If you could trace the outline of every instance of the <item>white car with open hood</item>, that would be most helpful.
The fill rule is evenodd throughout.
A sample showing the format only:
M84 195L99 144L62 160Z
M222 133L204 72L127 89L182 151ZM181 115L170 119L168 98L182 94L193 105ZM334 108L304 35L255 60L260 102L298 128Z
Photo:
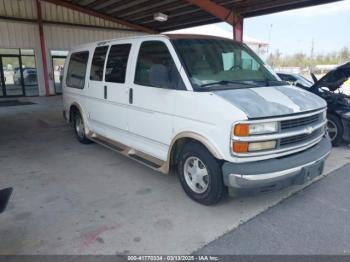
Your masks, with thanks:
M172 169L177 171L183 190L194 200L207 205L217 203L228 192L238 194L246 192L253 193L271 191L295 184L300 184L322 173L325 160L332 148L325 129L326 119L326 104L323 99L307 91L286 85L259 57L244 44L216 37L192 35L149 35L137 37L110 40L82 45L71 50L66 61L63 83L64 116L74 127L78 140L83 143L97 142L166 174Z

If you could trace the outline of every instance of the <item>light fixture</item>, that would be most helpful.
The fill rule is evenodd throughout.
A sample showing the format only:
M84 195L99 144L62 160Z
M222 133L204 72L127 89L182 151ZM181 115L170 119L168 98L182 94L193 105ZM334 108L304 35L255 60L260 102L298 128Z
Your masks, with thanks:
M163 22L168 20L168 15L167 15L163 13L158 12L157 14L156 12L153 16L154 20L156 21Z

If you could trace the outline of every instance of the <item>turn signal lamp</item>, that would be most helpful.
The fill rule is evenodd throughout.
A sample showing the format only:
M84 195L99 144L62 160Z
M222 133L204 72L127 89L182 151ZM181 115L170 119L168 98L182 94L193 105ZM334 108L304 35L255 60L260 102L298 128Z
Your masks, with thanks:
M249 125L247 124L239 124L235 125L234 131L234 135L237 136L249 136Z
M238 153L246 153L248 152L248 148L249 146L247 142L233 142L232 144L232 148L233 152Z

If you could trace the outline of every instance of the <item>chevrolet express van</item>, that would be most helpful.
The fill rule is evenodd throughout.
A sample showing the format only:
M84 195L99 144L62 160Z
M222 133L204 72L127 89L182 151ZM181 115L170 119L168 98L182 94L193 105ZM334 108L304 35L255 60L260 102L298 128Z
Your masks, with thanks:
M66 61L63 83L64 117L74 126L77 139L84 144L94 141L123 154L165 174L173 169L177 171L182 187L189 197L200 203L208 205L215 204L224 197L227 192L238 194L246 192L252 193L265 192L296 184L300 184L322 173L325 160L332 147L326 132L326 102L321 98L307 91L287 85L252 51L244 44L221 38L195 35L149 35L104 41L79 46L71 50Z

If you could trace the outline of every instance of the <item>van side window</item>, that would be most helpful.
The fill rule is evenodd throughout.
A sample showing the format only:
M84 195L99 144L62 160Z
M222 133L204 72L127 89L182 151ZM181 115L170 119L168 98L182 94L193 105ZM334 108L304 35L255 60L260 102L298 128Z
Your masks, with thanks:
M102 46L96 48L93 56L90 73L90 80L98 81L102 81L103 79L103 72L106 55L108 48L108 46Z
M71 53L67 74L66 83L68 87L83 89L85 84L85 80L87 65L89 55L89 51L85 51L81 52Z
M165 66L168 72L169 84L164 88L185 90L186 89L183 83L180 75L178 71L171 55L167 47L163 42L157 41L146 41L141 44L139 52L136 68L134 83L140 85L153 87L150 80L150 74L151 68L161 65Z
M127 66L129 54L131 48L131 44L121 44L117 45L113 45L110 50L108 57L105 75L105 82L124 83L125 79Z

